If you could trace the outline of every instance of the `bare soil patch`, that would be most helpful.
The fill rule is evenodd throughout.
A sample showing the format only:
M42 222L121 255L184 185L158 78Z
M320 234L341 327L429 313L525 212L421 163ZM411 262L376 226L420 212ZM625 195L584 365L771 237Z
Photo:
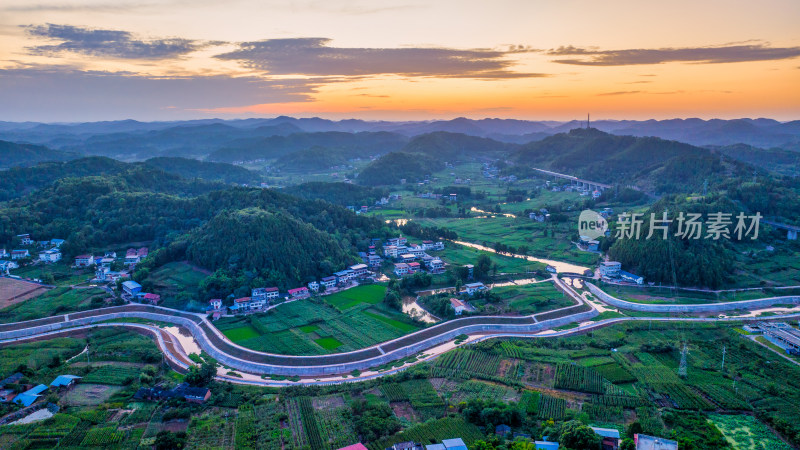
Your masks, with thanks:
M0 278L0 309L8 307L46 292L48 288L38 284L6 277Z
M391 402L390 405L396 416L400 418L405 418L412 422L417 420L416 414L413 408L409 402Z

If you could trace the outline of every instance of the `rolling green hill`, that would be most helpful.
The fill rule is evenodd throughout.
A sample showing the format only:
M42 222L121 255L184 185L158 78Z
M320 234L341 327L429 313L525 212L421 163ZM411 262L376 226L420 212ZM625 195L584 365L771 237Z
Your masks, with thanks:
M63 161L78 158L77 154L70 153L51 149L41 145L23 144L0 140L0 169L18 166L29 166L46 161Z
M210 181L218 181L226 183L247 184L253 184L261 182L263 178L253 171L240 167L225 163L207 162L184 158L176 157L156 157L144 161L144 164L163 171L179 175L185 178L198 178Z
M367 165L359 174L357 178L358 183L371 186L398 184L404 179L408 182L416 182L424 180L425 176L437 171L444 169L445 165L442 161L427 155L403 152L392 152L381 157Z
M707 149L678 142L649 137L618 136L605 133L595 129L574 129L567 133L561 133L536 142L526 144L512 154L511 160L524 167L537 167L610 184L635 184L649 191L661 192L696 191L707 178L711 184L720 182L729 177L730 171L741 169L738 165L725 165Z
M503 154L517 148L516 145L499 142L491 139L450 132L439 131L414 137L402 150L403 152L424 154L442 161L453 161L477 159L482 160L496 159Z

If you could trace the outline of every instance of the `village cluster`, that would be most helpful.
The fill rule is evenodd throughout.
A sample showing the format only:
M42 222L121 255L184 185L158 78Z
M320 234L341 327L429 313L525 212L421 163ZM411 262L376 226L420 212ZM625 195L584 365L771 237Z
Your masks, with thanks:
M409 244L406 237L389 238L382 247L384 258L378 255L377 246L381 243L381 239L373 238L367 252L359 252L362 263L352 265L343 270L310 282L305 286L290 289L283 294L278 287L261 287L250 290L252 295L234 299L232 306L225 306L222 299L210 299L207 312L217 319L227 311L235 313L263 311L277 304L287 301L303 299L322 292L332 293L357 285L359 281L369 279L376 281L385 258L394 262L394 273L400 277L425 270L432 274L444 273L444 262L440 259L427 254L427 250L444 250L444 242L426 240L419 244ZM480 282L465 286L470 294L485 287ZM135 289L142 286L130 285ZM122 285L130 284L136 282L126 282Z

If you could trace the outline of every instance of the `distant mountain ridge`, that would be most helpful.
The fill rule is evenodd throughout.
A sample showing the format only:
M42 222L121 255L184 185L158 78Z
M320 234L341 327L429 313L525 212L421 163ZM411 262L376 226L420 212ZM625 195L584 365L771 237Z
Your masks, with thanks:
M14 167L22 167L34 165L40 162L49 161L64 161L81 157L79 155L72 153L55 150L40 145L22 144L0 140L0 169Z
M280 116L272 118L259 118L236 120L209 119L173 122L140 122L132 120L70 124L57 124L0 122L0 139L48 146L52 149L87 154L103 155L128 160L141 160L158 156L182 156L202 159L220 150L212 159L227 162L224 152L253 151L270 145L270 137L312 133L340 133L383 132L408 138L438 132L456 133L487 138L508 143L523 144L577 128L586 128L586 122L582 120L563 122L489 118L481 119L458 118L449 120L413 121L372 121L349 119L336 121L319 118L298 118ZM690 118L661 120L598 120L590 122L593 128L612 134L675 140L699 146L711 145L720 146L743 144L766 148L800 149L800 120L785 122L762 118L754 119L745 118L731 120ZM327 143L313 142L302 148L318 145L325 147Z

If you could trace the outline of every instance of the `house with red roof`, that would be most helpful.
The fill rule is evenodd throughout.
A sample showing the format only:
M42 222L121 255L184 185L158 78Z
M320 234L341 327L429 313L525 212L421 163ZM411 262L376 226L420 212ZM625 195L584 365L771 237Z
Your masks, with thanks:
M309 289L306 287L297 287L299 288L290 289L289 288L288 293L291 298L297 298L307 296L309 295Z

